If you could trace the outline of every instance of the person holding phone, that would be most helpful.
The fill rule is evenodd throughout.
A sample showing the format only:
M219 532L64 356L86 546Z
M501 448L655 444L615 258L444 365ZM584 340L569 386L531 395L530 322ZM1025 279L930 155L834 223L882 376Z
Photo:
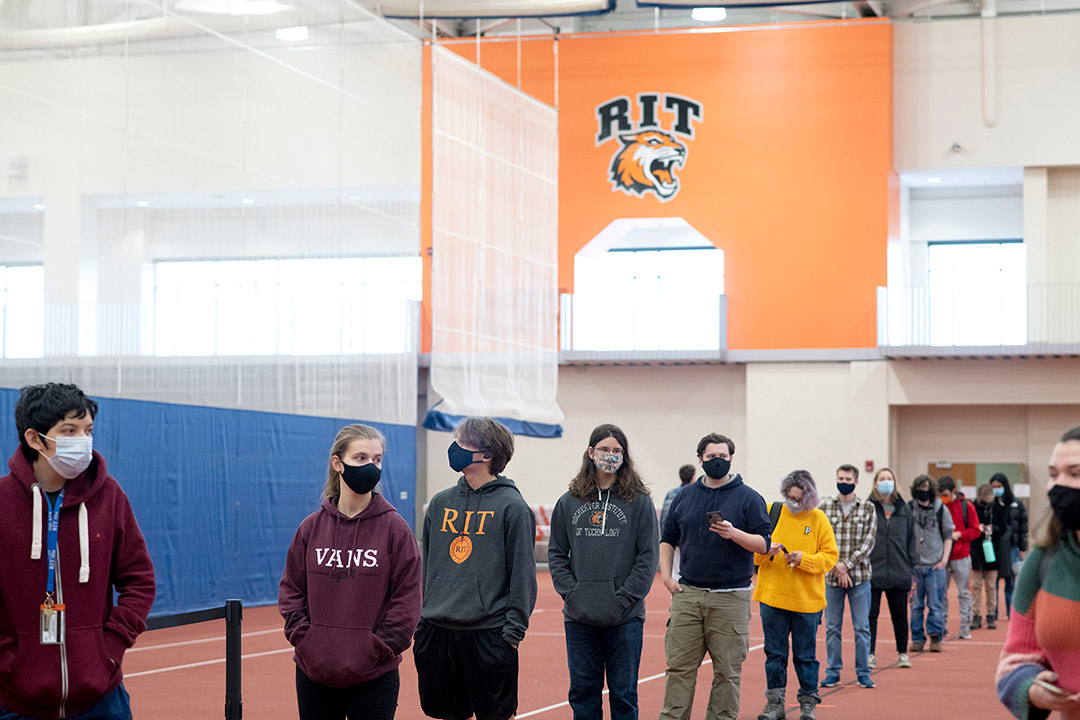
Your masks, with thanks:
M807 470L794 470L782 479L780 490L783 502L768 552L755 555L754 561L759 567L758 581L752 599L759 601L764 638L767 703L757 720L783 720L786 716L785 696L790 638L790 652L799 682L799 720L815 720L816 706L821 700L818 688L819 664L816 658L816 634L826 602L825 576L837 563L839 554L832 526L827 516L818 506L820 502L815 480Z
M569 702L576 720L598 720L603 717L603 687L606 674L609 692L610 719L615 720L636 720L638 716L637 683L642 650L646 595L651 591L658 564L657 509L634 464L625 434L617 425L602 424L593 430L579 470L553 510L548 558L552 584L564 601L564 622L570 683Z
M1080 720L1080 627L1075 621L1080 615L1080 426L1064 434L1054 448L1049 461L1048 494L1052 512L1044 534L1023 566L1013 593L1014 611L996 674L999 699L1018 718L1035 720L1048 717L1051 712L1060 712L1062 720Z

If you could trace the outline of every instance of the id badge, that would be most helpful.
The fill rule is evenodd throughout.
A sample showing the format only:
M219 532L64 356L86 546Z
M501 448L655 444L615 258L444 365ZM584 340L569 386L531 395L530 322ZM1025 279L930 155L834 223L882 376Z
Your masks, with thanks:
M64 640L65 619L66 613L63 604L54 604L50 605L42 605L40 611L40 641L42 645L62 644Z

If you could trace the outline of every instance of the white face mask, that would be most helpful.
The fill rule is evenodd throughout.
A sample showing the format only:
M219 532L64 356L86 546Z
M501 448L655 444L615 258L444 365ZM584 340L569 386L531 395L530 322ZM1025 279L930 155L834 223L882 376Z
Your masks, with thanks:
M86 470L92 459L92 436L72 437L63 436L56 438L42 435L41 437L53 441L56 446L56 451L52 457L45 457L48 463L58 475L68 480L73 479Z

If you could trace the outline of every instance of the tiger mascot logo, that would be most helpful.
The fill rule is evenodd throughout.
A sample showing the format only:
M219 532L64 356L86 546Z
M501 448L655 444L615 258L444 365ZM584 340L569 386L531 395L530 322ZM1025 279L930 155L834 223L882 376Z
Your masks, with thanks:
M673 169L684 167L687 155L687 147L669 134L655 129L650 129L633 134L619 135L621 146L612 159L609 178L615 189L640 198L648 191L654 192L660 201L664 202L674 197L679 192L679 180Z
M598 511L591 514L590 521L592 525L598 526L602 525L604 517L604 513L602 511Z

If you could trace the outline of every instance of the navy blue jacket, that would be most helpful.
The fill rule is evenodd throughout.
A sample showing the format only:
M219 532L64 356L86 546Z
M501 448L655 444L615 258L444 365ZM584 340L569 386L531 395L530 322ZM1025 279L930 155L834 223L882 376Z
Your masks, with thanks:
M703 589L726 589L749 588L753 577L753 552L746 550L733 541L723 538L709 530L708 511L719 511L724 519L746 533L763 536L767 545L771 542L771 523L763 496L744 484L740 475L734 474L726 484L718 488L707 487L702 477L681 489L674 500L662 531L661 541L680 549L680 582Z

